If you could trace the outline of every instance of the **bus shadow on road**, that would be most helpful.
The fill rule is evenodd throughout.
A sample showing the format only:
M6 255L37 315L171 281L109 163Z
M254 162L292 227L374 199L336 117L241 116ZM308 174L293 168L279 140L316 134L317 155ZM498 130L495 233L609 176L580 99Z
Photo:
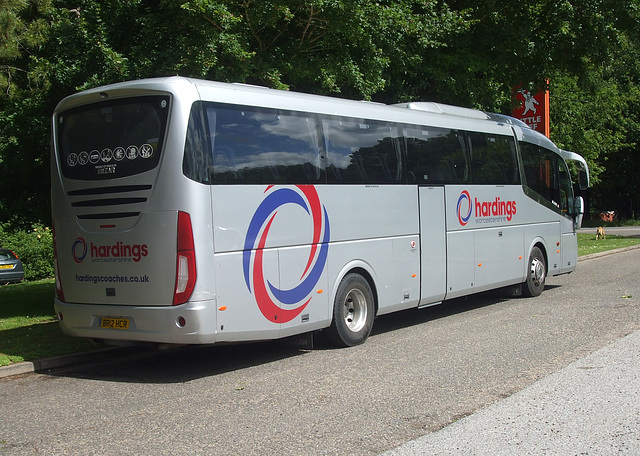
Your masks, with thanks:
M292 357L302 355L308 351L275 341L268 341L228 345L198 345L159 349L151 347L128 347L115 349L113 354L106 353L98 354L96 358L84 363L48 371L46 375L97 380L111 382L159 384L183 383L278 361Z
M515 296L507 289L497 289L444 301L443 303L420 309L416 308L381 316L376 319L371 336L389 332L400 329L409 327L452 316L470 311L487 307L512 300L529 299L536 299L530 298ZM554 285L546 284L544 290L547 291L560 286Z
M89 361L67 367L47 371L46 375L97 380L111 382L161 384L181 383L263 365L306 354L312 351L321 351L340 350L329 343L320 331L313 335L313 346L306 346L294 338L275 341L267 341L226 345L208 345L175 347L164 349L148 347L123 347L108 351L99 352ZM442 304L422 309L411 309L382 316L376 319L371 336L374 336L502 303L511 299L520 299L508 295L504 290L495 290L446 301ZM547 284L545 291L557 286Z

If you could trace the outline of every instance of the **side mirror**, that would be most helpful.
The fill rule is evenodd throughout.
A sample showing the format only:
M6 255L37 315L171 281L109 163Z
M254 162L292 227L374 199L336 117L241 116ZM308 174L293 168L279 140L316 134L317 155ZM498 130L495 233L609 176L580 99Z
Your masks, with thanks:
M581 228L584 214L584 202L583 197L579 196L574 199L574 210L575 222L574 221L575 230Z

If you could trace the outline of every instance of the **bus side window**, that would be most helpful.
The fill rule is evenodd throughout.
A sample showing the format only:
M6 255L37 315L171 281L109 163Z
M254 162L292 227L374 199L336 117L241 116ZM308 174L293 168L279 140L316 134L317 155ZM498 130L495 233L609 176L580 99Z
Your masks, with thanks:
M463 183L468 181L468 168L466 154L463 141L459 141L459 134L456 130L452 130L432 127L407 127L404 131L408 179L409 183L428 184Z
M215 109L216 115L215 130L212 141L213 153L214 183L274 184L283 183L319 183L322 178L316 118L309 114L284 112L278 110L250 107L217 105Z
M569 204L565 201L572 192L561 188L560 175L561 159L553 152L542 147L532 144L524 142L519 142L520 148L526 178L525 186L538 194L553 207L561 212L563 205ZM562 193L563 189L567 196L563 198Z
M398 131L396 127L390 124L365 120L323 120L324 137L327 150L328 164L327 179L329 183L361 183L380 184L401 182L403 178L400 143L398 137Z
M560 193L560 208L562 212L568 214L573 212L574 203L573 202L573 189L569 170L566 163L562 160L558 160L558 170Z
M202 103L196 102L192 107L189 118L183 160L183 174L187 177L199 183L209 183L210 176L209 173L211 165L211 154L208 141L206 140L207 133L206 123Z
M484 184L519 184L519 176L516 158L515 145L512 137L483 133L467 133L469 140L473 179L473 183Z

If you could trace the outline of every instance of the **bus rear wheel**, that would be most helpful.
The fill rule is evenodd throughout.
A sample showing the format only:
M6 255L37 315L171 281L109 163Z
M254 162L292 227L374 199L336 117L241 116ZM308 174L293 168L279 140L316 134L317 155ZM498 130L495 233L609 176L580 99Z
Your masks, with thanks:
M545 259L543 254L539 247L534 247L530 254L527 269L527 278L524 284L523 290L524 296L531 297L539 296L542 292L545 286L546 274L547 271Z
M351 273L344 277L338 288L334 303L332 324L326 331L327 338L336 346L347 347L358 345L364 343L372 330L375 310L373 293L367 279L356 273Z

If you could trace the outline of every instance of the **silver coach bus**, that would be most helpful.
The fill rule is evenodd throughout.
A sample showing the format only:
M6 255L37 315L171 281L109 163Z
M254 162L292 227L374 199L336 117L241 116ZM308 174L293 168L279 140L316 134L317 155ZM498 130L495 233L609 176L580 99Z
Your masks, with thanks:
M433 103L413 103L391 106L238 85L173 77L126 82L84 91L61 100L53 115L52 206L56 260L56 313L63 331L71 335L103 340L193 344L272 339L323 330L336 345L349 346L366 341L376 316L404 309L430 306L453 298L500 287L519 286L527 297L541 294L547 276L573 272L577 262L576 228L581 220L582 198L575 198L566 159L577 162L582 188L588 186L587 162L577 154L560 150L549 140L513 118Z

